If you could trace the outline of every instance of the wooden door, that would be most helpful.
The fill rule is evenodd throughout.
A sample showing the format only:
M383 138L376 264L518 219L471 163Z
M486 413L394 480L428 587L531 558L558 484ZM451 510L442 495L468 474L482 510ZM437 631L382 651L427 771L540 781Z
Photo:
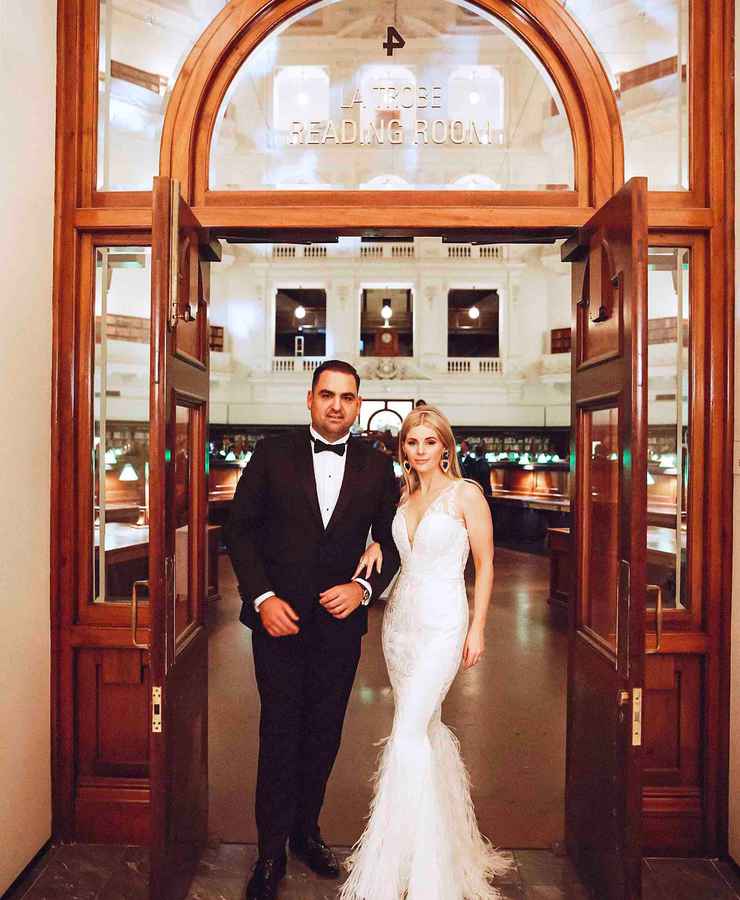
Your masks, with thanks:
M647 179L633 178L563 248L563 260L573 262L572 454L576 461L572 494L575 601L570 611L566 774L566 843L569 851L586 883L602 900L634 900L641 896L641 716L644 658L647 449Z
M151 896L154 900L178 900L185 897L207 833L208 795L207 744L207 640L203 617L207 580L207 443L209 372L208 294L210 260L218 258L215 248L207 246L207 236L180 195L178 183L170 178L155 178L153 196L152 257L150 528L149 584L152 613L151 646L152 684L151 790L152 801Z

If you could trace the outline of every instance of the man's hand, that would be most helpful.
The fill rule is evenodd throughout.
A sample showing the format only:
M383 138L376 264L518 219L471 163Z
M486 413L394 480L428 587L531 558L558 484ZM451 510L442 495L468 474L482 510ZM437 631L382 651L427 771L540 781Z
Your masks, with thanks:
M259 614L262 624L271 636L276 637L298 634L299 630L297 623L299 619L298 615L289 603L276 596L272 596L263 601L259 607Z
M357 582L350 582L329 588L320 594L320 604L337 619L344 619L357 609L361 603L364 591L362 586Z

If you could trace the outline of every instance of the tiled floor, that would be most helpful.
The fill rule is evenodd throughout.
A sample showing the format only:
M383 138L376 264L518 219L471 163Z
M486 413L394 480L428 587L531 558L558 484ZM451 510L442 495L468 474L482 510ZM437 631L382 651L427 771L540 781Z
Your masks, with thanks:
M5 900L147 900L147 853L143 848L94 845L65 845L53 847L37 863L23 884L6 896ZM740 880L729 865L720 861L694 859L688 860L649 859L644 861L644 900L739 900ZM547 851L519 850L510 852L515 864L509 874L496 882L504 900L587 900L590 896L581 884L570 862ZM206 851L187 900L242 900L246 883L256 852L253 845L223 844ZM337 883L318 879L301 863L290 860L288 874L281 884L280 900L331 900L337 896Z

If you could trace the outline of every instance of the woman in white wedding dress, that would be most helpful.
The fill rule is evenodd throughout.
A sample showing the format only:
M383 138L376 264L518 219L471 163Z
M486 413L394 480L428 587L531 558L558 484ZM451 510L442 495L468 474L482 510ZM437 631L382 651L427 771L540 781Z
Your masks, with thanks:
M484 628L493 579L493 541L490 509L478 485L462 479L450 423L438 409L427 405L411 412L404 421L399 438L399 454L406 484L391 530L401 557L401 569L385 610L382 629L382 645L395 700L394 726L382 749L368 823L347 862L349 877L341 888L340 900L492 900L501 896L488 880L511 866L479 832L470 795L469 779L455 735L441 722L441 705L461 665L466 669L476 664L484 652ZM464 577L469 550L473 556L476 572L473 615L470 620ZM370 545L357 569L382 565L378 544Z

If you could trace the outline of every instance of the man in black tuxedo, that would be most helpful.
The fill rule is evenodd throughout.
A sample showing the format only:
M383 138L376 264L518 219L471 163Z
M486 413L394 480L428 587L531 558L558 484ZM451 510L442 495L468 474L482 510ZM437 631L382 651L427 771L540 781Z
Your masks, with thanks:
M390 529L399 498L391 459L348 435L360 409L359 376L351 365L334 359L317 367L307 399L312 425L289 436L266 439L258 444L237 486L226 536L243 601L240 620L252 630L255 673L261 702L260 741L256 799L259 857L247 889L246 900L273 900L286 868L285 842L289 837L291 851L324 877L337 877L340 871L334 853L321 839L318 821L328 779L338 751L345 712L360 655L362 635L367 632L367 604L385 590L400 565ZM382 572L369 573L366 580L352 577L371 529L383 552Z

